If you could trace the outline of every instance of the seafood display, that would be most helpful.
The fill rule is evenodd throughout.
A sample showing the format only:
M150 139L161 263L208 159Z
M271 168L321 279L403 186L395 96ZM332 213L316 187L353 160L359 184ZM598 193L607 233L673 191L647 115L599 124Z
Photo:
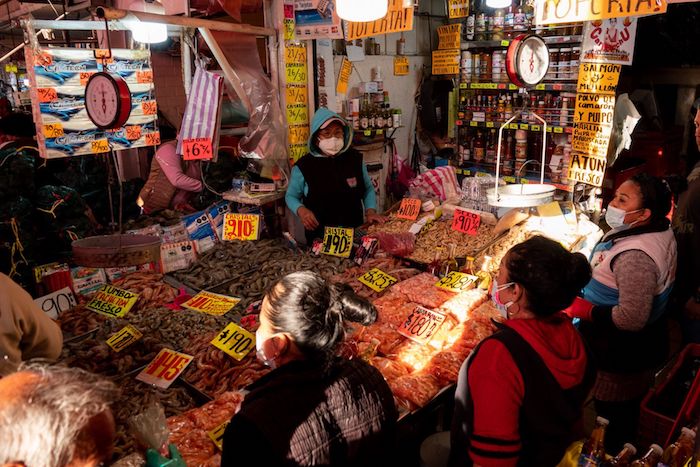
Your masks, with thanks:
M112 285L133 292L138 293L140 296L135 308L143 309L156 306L162 306L172 302L178 294L177 290L170 286L162 282L163 275L150 272L135 272L113 282Z
M64 339L75 336L79 336L94 330L107 320L107 318L90 310L83 304L79 304L74 307L60 314L57 321L64 335Z
M343 273L333 275L329 278L332 282L349 284L358 295L371 300L381 297L389 288L381 292L376 292L357 279L371 269L376 268L393 277L400 281L410 278L420 273L417 269L402 265L401 261L393 258L374 258L366 261L361 266L357 266L346 269Z
M438 258L443 260L448 258L448 246L452 244L455 248L455 257L473 256L493 239L493 227L484 223L480 224L477 235L472 235L452 230L451 220L437 220L425 226L418 235L414 251L408 258L421 263L427 264Z

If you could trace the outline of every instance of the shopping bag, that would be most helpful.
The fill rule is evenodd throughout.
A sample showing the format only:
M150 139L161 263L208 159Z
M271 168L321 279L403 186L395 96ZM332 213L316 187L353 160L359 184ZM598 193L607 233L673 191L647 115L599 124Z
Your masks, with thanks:
M456 175L453 167L449 166L443 166L428 171L418 176L411 182L410 186L412 190L428 194L432 194L438 197L443 201L455 194L459 191Z

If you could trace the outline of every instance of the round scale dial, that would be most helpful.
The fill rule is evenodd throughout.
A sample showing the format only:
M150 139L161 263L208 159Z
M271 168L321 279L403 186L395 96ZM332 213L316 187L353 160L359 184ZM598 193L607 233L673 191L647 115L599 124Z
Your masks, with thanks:
M100 72L92 75L87 83L85 91L85 106L90 119L99 129L111 129L118 128L124 125L128 119L131 111L131 95L127 84L120 76L104 72Z
M536 85L543 80L549 67L549 53L547 45L542 38L536 35L520 35L510 43L507 53L506 71L511 81L515 84L521 87L528 87Z

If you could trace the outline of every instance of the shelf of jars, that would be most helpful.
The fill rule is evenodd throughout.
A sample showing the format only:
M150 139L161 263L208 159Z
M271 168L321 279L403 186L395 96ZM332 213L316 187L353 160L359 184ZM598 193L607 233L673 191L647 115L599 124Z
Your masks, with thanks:
M519 89L516 85L509 83L474 82L466 83L462 82L459 87L462 90L472 89L473 90L506 90L515 91ZM576 83L566 82L549 82L547 83L541 83L530 89L532 90L539 91L547 91L576 92Z
M460 45L461 50L485 49L488 48L505 48L510 46L511 39L502 39L504 40L462 41ZM582 42L582 36L578 35L568 35L566 36L559 36L543 37L543 39L547 45L578 44Z
M458 176L482 177L495 176L495 163L477 163L473 162L464 164L460 167L455 167L455 171ZM499 178L508 184L522 183L523 184L540 184L540 174L539 170L527 170L519 176L514 174L508 175L504 175L502 170L499 175ZM559 190L569 192L573 192L574 188L574 184L562 183L561 178L554 182L550 176L545 176L545 183L553 185Z
M502 122L494 122L457 120L455 124L459 127L464 126L466 127L494 129L500 129ZM541 132L543 125L520 123L511 123L506 128L510 130L521 130L537 132ZM574 131L572 127L553 126L548 125L546 131L549 133L565 133L570 134Z

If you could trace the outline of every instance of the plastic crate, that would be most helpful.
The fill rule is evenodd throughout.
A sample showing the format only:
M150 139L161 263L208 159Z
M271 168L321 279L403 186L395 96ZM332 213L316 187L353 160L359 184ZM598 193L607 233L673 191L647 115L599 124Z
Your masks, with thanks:
M676 430L681 428L679 424L686 414L696 413L697 404L700 400L700 370L696 375L689 389L683 396L683 401L676 414L663 414L654 409L659 400L669 396L669 385L678 374L686 361L700 356L700 344L688 344L679 355L674 365L664 379L657 387L650 390L645 397L641 406L639 425L639 445L647 446L653 443L668 445Z

